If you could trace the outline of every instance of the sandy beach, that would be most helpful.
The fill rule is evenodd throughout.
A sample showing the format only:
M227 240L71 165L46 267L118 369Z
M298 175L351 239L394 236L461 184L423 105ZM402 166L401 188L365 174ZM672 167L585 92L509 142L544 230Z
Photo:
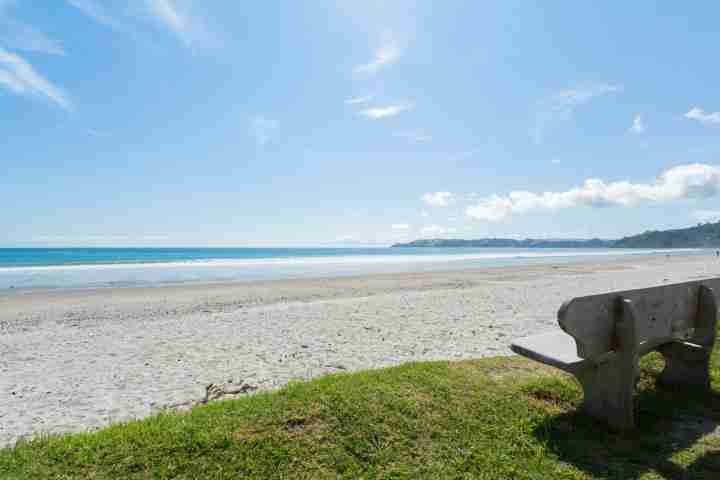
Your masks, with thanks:
M293 379L307 379L328 373L389 366L411 361L471 358L509 354L508 344L514 338L558 327L554 316L562 301L573 296L720 276L720 261L707 257L675 255L668 257L639 257L592 263L502 267L471 271L389 274L331 279L312 279L248 283L168 286L149 288L0 292L0 446L8 446L22 437L45 432L53 433L96 429L110 423L143 417L166 407L203 398L206 384L251 385L261 390L278 387Z

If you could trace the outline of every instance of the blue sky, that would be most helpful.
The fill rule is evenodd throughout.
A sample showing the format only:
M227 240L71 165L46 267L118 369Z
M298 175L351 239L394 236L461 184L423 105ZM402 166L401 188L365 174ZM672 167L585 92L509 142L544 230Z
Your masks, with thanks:
M616 237L649 229L679 227L720 218L720 90L717 83L720 5L715 2L542 2L464 2L356 1L260 2L169 0L0 0L0 101L3 135L0 157L0 245L322 245L383 244L422 237Z

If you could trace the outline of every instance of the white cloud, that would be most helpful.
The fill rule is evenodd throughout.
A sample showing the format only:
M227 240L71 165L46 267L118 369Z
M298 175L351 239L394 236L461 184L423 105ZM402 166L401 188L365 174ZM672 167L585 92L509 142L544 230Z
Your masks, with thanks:
M255 139L259 146L264 146L270 142L273 136L279 127L279 123L277 120L261 115L257 115L250 120L250 133Z
M504 220L512 211L513 207L512 200L494 195L482 200L475 205L468 206L466 209L466 215L476 219L494 222Z
M0 47L0 86L4 86L8 90L13 93L20 95L36 96L45 97L64 109L69 110L73 110L73 104L64 92L42 76L25 60L19 56L7 51Z
M393 134L393 136L406 139L407 140L414 143L421 143L428 142L432 140L432 136L426 133L419 131L410 131L408 132L397 132Z
M635 133L639 134L644 132L645 131L645 127L643 122L642 117L640 114L636 114L633 119L632 126L631 124L630 130L634 133Z
M444 235L451 233L455 233L458 229L441 226L432 224L434 225L428 225L424 227L420 230L420 236L425 238L430 237L436 237Z
M683 115L687 118L695 120L705 124L720 124L720 112L709 113L705 113L703 109L698 107L695 107Z
M657 203L690 198L706 198L717 194L720 190L720 167L703 164L690 164L674 167L664 172L651 184L635 184L625 181L606 183L599 179L587 179L582 186L562 192L550 192L536 193L525 191L514 191L505 196L493 195L481 200L477 204L466 207L466 215L476 219L490 221L501 221L512 215L540 209L559 209L580 206L635 206L643 202L653 202Z
M66 0L67 3L81 12L88 17L102 24L112 27L117 27L118 23L108 14L93 0Z
M385 67L396 63L400 58L404 49L404 45L392 31L385 31L381 36L380 46L375 50L373 58L369 63L358 65L354 68L354 73L362 73L375 74Z
M346 100L345 103L350 105L357 104L362 104L367 103L374 98L374 95L367 95L363 96L353 97Z
M397 115L405 111L410 110L415 106L411 103L406 103L402 104L399 104L382 107L371 108L360 111L360 114L366 117L373 119L380 119Z
M409 224L405 223L401 223L403 224L394 224L390 227L394 230L408 230L411 228Z
M453 196L451 192L444 192L425 193L421 198L424 203L428 206L437 207L445 207L449 205L453 200Z
M691 214L692 218L700 222L706 223L709 222L716 222L720 221L720 210L694 210Z
M542 143L546 137L552 133L565 123L569 122L572 118L576 108L589 102L593 99L607 94L621 91L623 87L607 84L592 84L562 91L541 100L535 104L532 111L533 123L531 135L536 143Z

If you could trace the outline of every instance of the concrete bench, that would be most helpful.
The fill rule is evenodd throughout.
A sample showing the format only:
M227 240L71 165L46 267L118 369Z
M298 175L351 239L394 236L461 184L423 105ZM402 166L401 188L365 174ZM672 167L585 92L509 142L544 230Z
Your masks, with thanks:
M714 292L720 292L720 278L574 298L564 303L557 314L561 331L528 337L515 341L511 347L514 352L532 359L558 368L574 375L584 390L583 410L617 430L627 430L635 427L633 395L639 372L639 357L657 349L664 357L666 366L659 380L665 384L710 388L709 361L715 339L718 313L718 303Z

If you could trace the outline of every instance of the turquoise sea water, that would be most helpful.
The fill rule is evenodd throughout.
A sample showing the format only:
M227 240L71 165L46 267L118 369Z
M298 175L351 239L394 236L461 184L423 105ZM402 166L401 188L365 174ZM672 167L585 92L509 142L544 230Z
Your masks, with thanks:
M406 249L392 248L9 248L0 250L0 267L26 266L90 265L128 263L153 263L184 262L216 260L265 259L336 257L351 256L414 255L423 255L432 254L432 250L411 248ZM457 253L461 253L461 249L455 249Z
M630 255L703 254L701 250L579 249L462 248L7 248L0 250L0 289L51 288L73 288L119 286L154 285L170 283L205 282L336 276L372 273L461 269L508 265L562 263L592 259L596 261L608 260Z

